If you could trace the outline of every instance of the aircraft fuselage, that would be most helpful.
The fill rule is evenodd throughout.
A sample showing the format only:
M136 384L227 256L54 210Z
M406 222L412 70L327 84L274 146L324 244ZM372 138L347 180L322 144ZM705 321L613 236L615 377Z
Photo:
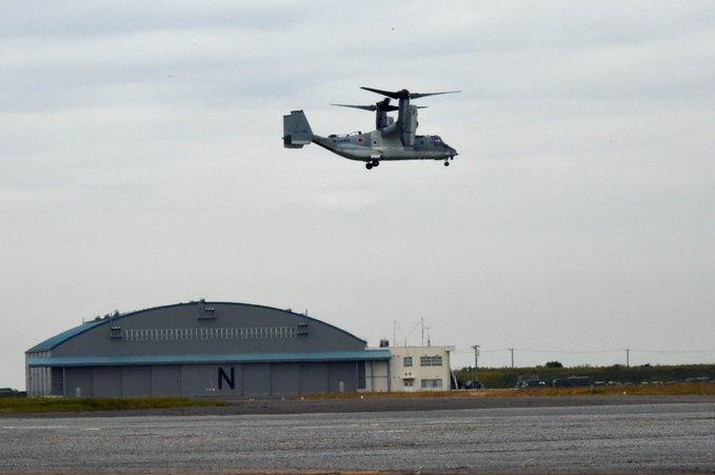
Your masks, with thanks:
M432 159L430 160L441 160L450 159L458 154L456 150L443 142L439 136L433 135L415 136L415 146L406 146L402 144L398 137L393 134L387 137L379 130L366 133L358 133L343 135L331 135L327 137L313 135L312 142L336 154L349 159L363 161Z

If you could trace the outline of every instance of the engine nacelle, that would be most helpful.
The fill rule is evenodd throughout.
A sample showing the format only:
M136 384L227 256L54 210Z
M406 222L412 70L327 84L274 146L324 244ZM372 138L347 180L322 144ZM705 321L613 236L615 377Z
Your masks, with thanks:
M401 124L401 139L404 146L414 146L415 142L415 136L418 123L417 118L418 114L417 110L417 106L410 105L407 109L402 123Z

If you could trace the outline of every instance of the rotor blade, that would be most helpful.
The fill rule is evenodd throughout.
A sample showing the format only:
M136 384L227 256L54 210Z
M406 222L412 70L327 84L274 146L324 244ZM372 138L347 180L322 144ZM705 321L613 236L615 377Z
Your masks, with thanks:
M399 107L390 105L390 98L386 98L381 101L380 101L375 104L377 109L377 110L387 112L399 110Z
M451 91L428 93L411 93L405 89L398 91L388 91L372 88L364 87L360 87L362 89L380 94L395 99L408 99L406 98L413 99L435 95L449 94L462 92L460 91Z
M410 93L410 98L413 99L429 96L437 95L450 94L462 92L458 90L456 91L437 92L433 93Z
M366 105L368 106L360 105L359 105L337 104L331 103L331 105L336 106L353 108L370 111L374 111L378 109L376 105Z
M361 109L361 110L374 111L378 110L387 112L400 110L397 106L392 106L384 103L384 102L380 102L374 105L359 105L339 104L331 103L331 105L345 107Z
M361 89L365 90L386 96L395 99L399 99L403 96L402 91L393 92L391 91L385 91L383 90L366 87L361 87Z

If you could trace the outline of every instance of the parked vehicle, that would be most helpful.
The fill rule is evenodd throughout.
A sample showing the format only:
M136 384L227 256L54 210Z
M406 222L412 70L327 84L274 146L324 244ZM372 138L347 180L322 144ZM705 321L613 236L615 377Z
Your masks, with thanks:
M483 389L484 387L482 382L478 380L468 380L470 381L466 381L463 387L465 389L471 390L478 389Z
M25 392L21 392L11 388L0 388L0 397L19 397L24 396L27 394Z
M557 387L584 387L591 386L592 384L591 378L586 376L571 376L564 378L557 378L552 381L552 386Z

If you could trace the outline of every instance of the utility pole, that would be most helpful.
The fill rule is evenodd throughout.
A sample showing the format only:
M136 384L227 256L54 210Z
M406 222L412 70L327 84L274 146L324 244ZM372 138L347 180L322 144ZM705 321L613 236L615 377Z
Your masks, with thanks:
M473 348L475 353L474 355L475 359L474 366L473 375L473 379L476 383L477 379L477 371L478 361L479 351L480 345L473 345L472 348Z
M630 349L625 349L626 355L626 366L629 367L630 365Z
M512 347L513 348L508 348L508 352L509 350L511 354L511 367L513 370L514 366L514 348Z

